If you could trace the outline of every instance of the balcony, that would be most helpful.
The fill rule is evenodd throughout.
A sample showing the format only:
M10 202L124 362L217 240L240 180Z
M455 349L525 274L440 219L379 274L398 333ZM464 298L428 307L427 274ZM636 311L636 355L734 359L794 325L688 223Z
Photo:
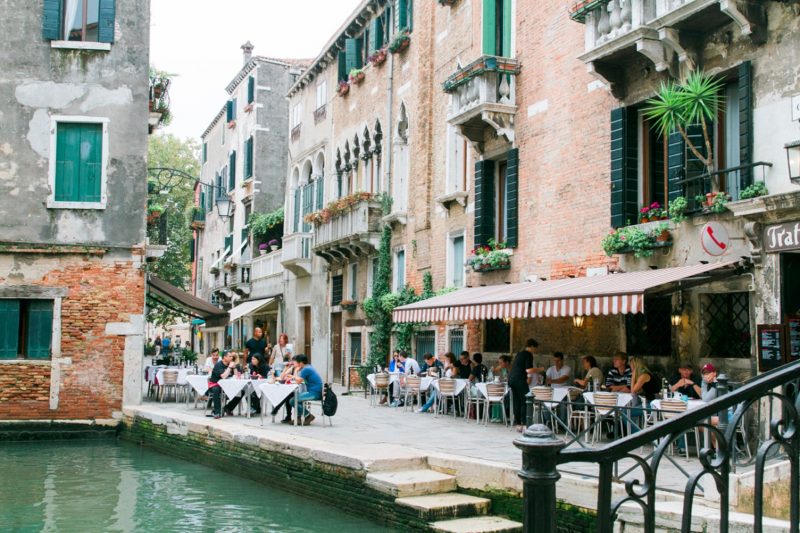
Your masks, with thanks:
M203 208L195 207L192 213L192 217L190 227L196 230L200 230L204 229L205 225L205 212Z
M611 85L612 92L618 97L622 96L622 70L636 52L651 60L658 71L668 71L672 77L682 77L696 66L699 49L698 34L704 34L733 21L740 27L742 34L749 35L754 44L763 44L766 40L766 12L764 6L754 2L740 3L735 0L581 0L570 8L570 18L585 25L585 53L578 57L586 63L589 71Z
M257 257L252 259L250 268L251 275L252 293L251 297L258 298L277 295L282 292L282 288L284 268L281 263L283 254L283 250L280 249Z
M374 200L363 200L356 203L347 211L339 214L330 220L314 226L312 251L330 262L336 262L353 259L372 254L379 246L380 236L381 204Z
M285 268L297 276L308 276L311 272L311 253L312 233L296 233L284 236L283 241L282 258L281 262L284 268Z
M453 74L443 83L444 91L452 95L451 104L447 119L449 123L457 128L460 134L470 140L478 151L482 153L487 130L498 136L503 136L510 143L514 143L514 119L517 109L515 97L515 86L516 76L520 71L520 64L517 60L493 56L483 56Z

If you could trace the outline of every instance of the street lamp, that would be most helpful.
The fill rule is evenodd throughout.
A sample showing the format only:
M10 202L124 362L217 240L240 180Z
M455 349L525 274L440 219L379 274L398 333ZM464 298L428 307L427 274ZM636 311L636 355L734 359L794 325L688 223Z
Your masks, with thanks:
M800 140L785 144L785 148L787 153L787 160L789 171L789 176L792 181L800 180Z
M220 217L228 218L232 216L233 208L233 203L231 200L229 195L220 187L217 194L216 203L217 210Z

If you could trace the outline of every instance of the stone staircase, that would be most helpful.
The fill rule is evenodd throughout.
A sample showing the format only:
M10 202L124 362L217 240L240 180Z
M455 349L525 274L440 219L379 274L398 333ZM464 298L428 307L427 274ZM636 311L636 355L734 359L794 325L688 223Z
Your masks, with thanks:
M376 490L395 497L395 504L412 509L422 519L427 521L432 531L447 533L501 533L522 531L522 524L504 518L488 515L492 503L489 499L456 493L457 486L455 476L428 469L417 469L413 470L385 471L367 473L366 484Z

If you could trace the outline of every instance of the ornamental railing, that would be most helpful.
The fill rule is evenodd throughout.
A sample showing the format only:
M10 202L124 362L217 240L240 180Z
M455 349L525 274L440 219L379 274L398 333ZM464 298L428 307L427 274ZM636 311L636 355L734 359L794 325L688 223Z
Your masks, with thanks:
M766 170L774 165L769 162L760 161L718 170L710 173L703 173L693 177L678 180L682 188L682 192L688 203L687 212L700 212L704 207L703 203L697 200L696 197L712 194L712 190L725 190L730 197L730 201L736 201L740 199L741 192L754 182L764 182L766 177ZM756 179L755 169L760 169L760 179ZM686 171L682 169L680 177L685 176Z
M731 472L736 453L737 428L742 424L746 413L763 401L770 403L770 417L767 436L761 440L755 457L753 532L760 533L763 529L766 461L782 452L789 463L789 532L800 533L800 397L800 361L795 361L750 380L734 391L727 393L727 377L719 376L719 398L669 420L596 448L568 448L565 441L556 437L550 427L540 424L530 426L514 444L523 451L523 468L519 474L524 484L524 531L539 533L556 533L556 484L559 478L558 465L569 463L594 463L599 468L596 527L597 533L612 533L617 512L624 503L635 503L642 509L644 533L654 533L656 529L656 481L667 451L690 431L699 428L711 434L717 448L705 447L699 450L698 459L701 469L688 477L683 494L682 533L691 531L694 500L702 478L709 477L719 494L719 531L727 533L730 522L729 492ZM641 472L636 475L642 479L628 479L625 483L625 495L612 502L615 463L632 460ZM638 455L651 446L653 451L646 456ZM712 423L712 417L719 417L716 425ZM771 409L774 402L778 404L776 410ZM733 409L733 415L729 418L729 409Z
M515 106L515 78L521 69L519 61L515 59L486 55L481 57L462 68L447 78L443 85L444 91L452 95L452 101L449 118L457 117L482 105L495 104L510 106Z

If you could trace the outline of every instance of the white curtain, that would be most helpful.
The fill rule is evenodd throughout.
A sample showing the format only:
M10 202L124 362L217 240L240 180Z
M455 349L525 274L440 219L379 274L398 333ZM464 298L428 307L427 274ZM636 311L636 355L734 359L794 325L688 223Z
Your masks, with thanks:
M73 26L74 20L77 14L78 9L82 0L66 0L65 4L64 31L63 40L69 40L69 36Z

